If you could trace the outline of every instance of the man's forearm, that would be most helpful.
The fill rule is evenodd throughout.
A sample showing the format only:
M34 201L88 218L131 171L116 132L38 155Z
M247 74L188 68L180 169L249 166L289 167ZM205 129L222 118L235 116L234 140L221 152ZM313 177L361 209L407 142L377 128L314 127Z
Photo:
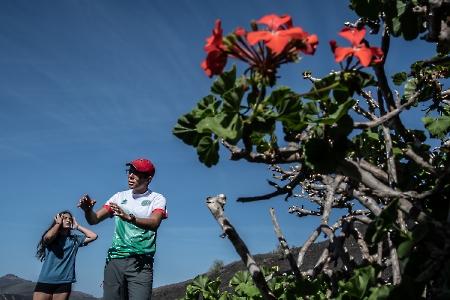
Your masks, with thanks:
M92 210L85 211L85 215L86 221L87 221L89 225L95 225L99 223L100 221L100 219L98 218L96 213L91 209Z

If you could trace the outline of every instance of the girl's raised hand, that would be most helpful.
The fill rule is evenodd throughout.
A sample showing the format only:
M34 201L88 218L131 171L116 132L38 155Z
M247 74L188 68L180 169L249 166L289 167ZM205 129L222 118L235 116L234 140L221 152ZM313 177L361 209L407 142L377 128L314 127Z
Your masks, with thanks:
M73 221L72 224L72 228L75 230L77 230L79 225L77 222L75 217L72 217Z
M59 214L57 214L54 218L55 222L60 225L61 225L63 220L62 221L62 216Z

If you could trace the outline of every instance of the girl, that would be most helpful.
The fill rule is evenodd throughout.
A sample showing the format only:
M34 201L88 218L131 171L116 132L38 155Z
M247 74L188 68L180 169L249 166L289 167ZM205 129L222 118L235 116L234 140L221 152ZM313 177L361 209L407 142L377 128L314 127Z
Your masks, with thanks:
M71 292L72 283L76 281L75 274L75 259L79 247L85 246L98 238L97 234L90 230L79 225L69 211L63 211L55 216L52 225L43 235L37 246L37 251L36 255L39 260L44 262L42 268L36 287L34 291L33 300L68 300ZM76 235L71 233L71 230L78 230L84 235Z

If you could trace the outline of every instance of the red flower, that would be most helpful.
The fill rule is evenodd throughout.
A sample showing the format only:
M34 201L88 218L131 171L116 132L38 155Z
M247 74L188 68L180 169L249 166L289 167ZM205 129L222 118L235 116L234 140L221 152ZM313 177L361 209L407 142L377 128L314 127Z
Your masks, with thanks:
M255 23L261 24L265 24L269 26L269 31L265 30L261 31L257 31L248 33L247 38L248 43L252 46L262 40L267 44L265 45L274 52L282 52L286 45L287 45L291 38L302 40L308 37L308 34L299 27L292 27L292 21L290 15L284 15L279 17L274 14L265 16Z
M245 36L247 34L245 30L246 29L241 28L243 27L239 27L235 30L235 34L239 36Z
M361 43L367 30L364 28L360 30L356 29L345 28L338 34L349 40L352 44L352 48L348 47L338 47L335 41L329 41L333 51L334 48L335 60L340 63L345 57L352 55L356 56L359 60L362 66L366 67L370 65L372 61L373 56L380 58L383 54L381 49L377 47L372 47L368 48L365 43Z
M201 63L201 65L205 72L210 78L214 75L218 75L221 74L227 62L227 55L222 51L217 49L215 50L209 51L207 55L206 60Z
M306 54L310 54L312 55L314 54L318 44L319 43L317 35L313 34L313 35L307 37L306 43L304 49L302 49L300 50Z
M347 48L338 47L335 41L329 41L333 51L334 48L334 58L337 62L341 62L348 56L352 55L356 56L359 60L362 66L367 67L372 61L373 56L381 58L383 54L380 48L376 47L372 47L368 48L365 43L361 43L366 33L366 27L360 30L356 29L344 28L338 34L348 40L352 43L352 48L346 47Z
M215 23L217 28L212 31L212 36L206 39L207 43L204 47L204 50L208 52L218 49L222 49L223 48L223 44L222 33L223 31L221 27L221 22L218 18Z

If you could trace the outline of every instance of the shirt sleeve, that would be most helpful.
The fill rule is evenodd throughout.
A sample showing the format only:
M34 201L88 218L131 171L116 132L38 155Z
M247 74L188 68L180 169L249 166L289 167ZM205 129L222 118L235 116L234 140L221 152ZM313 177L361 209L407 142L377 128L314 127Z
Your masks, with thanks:
M152 210L152 214L154 212L159 212L163 214L163 218L165 219L168 218L168 214L166 204L166 199L164 198L165 197L161 195L154 200L154 205Z
M77 239L76 240L79 248L80 247L87 246L84 243L84 242L87 237L86 235L75 235Z
M109 212L110 216L110 218L114 217L114 213L112 209L110 207L110 203L113 203L118 204L118 194L120 193L117 193L111 197L105 204L103 207L104 208Z

